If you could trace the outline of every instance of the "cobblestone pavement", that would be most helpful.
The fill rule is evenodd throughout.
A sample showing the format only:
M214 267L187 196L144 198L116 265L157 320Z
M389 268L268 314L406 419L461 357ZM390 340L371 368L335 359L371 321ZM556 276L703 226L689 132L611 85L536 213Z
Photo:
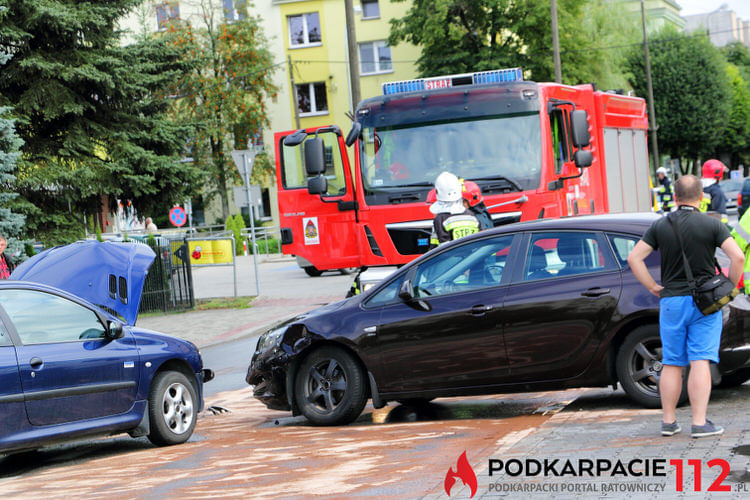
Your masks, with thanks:
M553 416L533 432L498 447L488 456L469 455L479 482L476 498L544 498L567 499L596 498L750 498L750 382L734 389L714 389L709 407L709 418L726 429L722 436L696 439L690 437L691 419L689 405L678 409L677 416L683 432L670 437L660 436L660 410L641 409L631 404L622 391L613 394L608 390L588 390L563 411ZM510 460L558 460L557 470L561 472L567 459L577 468L579 459L620 461L627 465L632 459L664 460L666 477L645 476L635 477L611 476L591 477L585 474L581 477L525 476L510 477L505 471L489 477L488 462L490 458L503 460L505 465ZM708 467L707 462L713 459L726 459L730 468L729 475L720 483L731 488L728 492L708 491L722 471L721 466ZM675 467L669 464L672 459L682 459L684 468L682 493L677 488L678 479ZM449 498L468 498L470 494L469 488L458 482ZM426 498L448 498L442 487L437 487ZM687 460L701 460L701 472L696 481L693 465ZM644 461L633 466L636 472L645 471Z

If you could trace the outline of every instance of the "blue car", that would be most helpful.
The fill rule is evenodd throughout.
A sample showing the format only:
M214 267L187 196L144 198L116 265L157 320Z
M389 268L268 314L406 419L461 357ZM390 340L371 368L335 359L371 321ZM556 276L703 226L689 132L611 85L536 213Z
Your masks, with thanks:
M190 342L134 327L147 270L155 256L150 247L141 244L86 241L44 251L19 265L8 280L0 283L0 453L39 447L59 442L101 435L128 433L134 437L145 436L156 445L170 445L185 442L193 434L198 414L203 409L203 383L213 379L213 371L203 368L199 350Z

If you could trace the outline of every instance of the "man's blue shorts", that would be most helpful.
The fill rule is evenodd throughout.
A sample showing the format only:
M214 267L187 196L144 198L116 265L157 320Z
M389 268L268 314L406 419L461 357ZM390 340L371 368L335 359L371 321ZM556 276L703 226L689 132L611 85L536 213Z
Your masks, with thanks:
M707 360L717 363L722 329L722 312L718 311L709 315L703 315L695 305L692 296L675 296L660 298L660 332L663 356L662 365L687 366L690 361Z

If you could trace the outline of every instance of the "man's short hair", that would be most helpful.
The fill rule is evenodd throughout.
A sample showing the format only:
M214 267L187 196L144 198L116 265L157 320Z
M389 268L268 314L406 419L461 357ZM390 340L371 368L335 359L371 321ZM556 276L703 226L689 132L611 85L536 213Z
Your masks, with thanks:
M697 177L693 175L684 175L675 181L674 190L676 199L681 202L693 202L698 201L702 198L703 188L701 180Z

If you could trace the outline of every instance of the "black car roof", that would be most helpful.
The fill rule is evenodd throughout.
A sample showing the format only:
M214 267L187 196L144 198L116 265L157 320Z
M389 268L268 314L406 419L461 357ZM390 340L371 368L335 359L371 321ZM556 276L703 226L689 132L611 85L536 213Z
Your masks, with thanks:
M661 215L650 212L642 213L625 213L566 217L554 219L539 219L511 224L498 227L491 231L499 233L539 230L588 230L622 232L642 235L645 231L654 221L659 219ZM485 232L478 235L487 235Z

